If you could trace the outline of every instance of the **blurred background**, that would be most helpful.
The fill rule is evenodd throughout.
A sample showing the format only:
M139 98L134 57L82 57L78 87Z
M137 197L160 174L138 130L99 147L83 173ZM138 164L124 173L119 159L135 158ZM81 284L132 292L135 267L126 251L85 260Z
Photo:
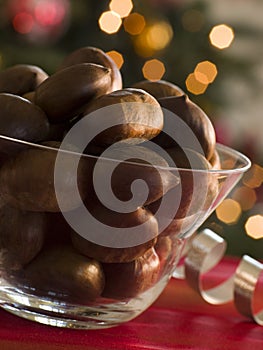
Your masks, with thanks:
M18 63L24 63L38 65L51 75L67 54L81 46L96 46L109 53L122 71L125 88L142 79L156 80L164 79L179 85L193 101L200 105L210 117L216 129L218 142L233 147L249 156L253 163L252 168L211 217L207 221L204 226L212 229L227 240L228 246L227 254L239 256L247 254L255 258L263 258L263 102L262 94L263 88L263 0L257 0L113 0L0 0L0 70Z

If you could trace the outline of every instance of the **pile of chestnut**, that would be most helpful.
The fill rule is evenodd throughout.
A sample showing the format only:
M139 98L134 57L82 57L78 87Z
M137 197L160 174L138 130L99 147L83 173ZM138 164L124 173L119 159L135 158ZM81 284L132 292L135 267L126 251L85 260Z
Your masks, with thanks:
M216 141L214 129L209 118L178 86L166 81L141 81L128 88L123 88L121 74L113 60L99 48L83 47L67 56L55 73L50 76L37 66L21 64L10 67L0 72L0 136L0 196L0 272L10 283L43 295L66 299L73 302L87 303L101 297L116 299L131 298L153 286L163 275L167 259L174 260L181 246L177 238L183 224L195 214L195 205L189 210L193 195L192 191L193 183L191 172L179 171L182 189L180 205L170 225L158 235L158 220L155 216L161 200L172 192L177 196L178 177L169 170L169 162L158 154L153 161L163 169L158 173L154 167L145 166L138 156L134 157L129 143L122 151L131 162L119 164L111 179L112 190L118 199L125 202L131 198L130 185L137 179L143 179L148 184L149 192L146 202L135 211L121 214L110 210L97 199L92 183L92 171L94 164L85 157L81 158L78 169L78 185L80 195L91 214L98 220L112 227L125 228L145 223L153 238L145 243L126 248L116 248L104 247L86 239L73 230L63 217L58 204L54 184L54 170L58 149L64 137L73 125L85 116L89 125L88 114L110 105L136 102L133 108L122 109L122 117L128 122L124 125L117 125L97 134L85 150L86 154L97 156L117 141L142 140L136 147L143 156L149 152L147 140L153 142L167 152L179 168L191 168L189 156L203 169L220 168L220 161L215 148ZM161 107L173 112L183 120L190 128L202 147L203 156L192 150L186 155L175 141L163 131L165 121ZM66 210L73 211L81 204L72 197L72 169L65 167L65 173L60 185ZM218 190L217 177L208 177L206 185L208 189L203 206L204 211L210 206ZM155 107L152 114L143 109L145 103ZM11 139L26 141L18 143Z

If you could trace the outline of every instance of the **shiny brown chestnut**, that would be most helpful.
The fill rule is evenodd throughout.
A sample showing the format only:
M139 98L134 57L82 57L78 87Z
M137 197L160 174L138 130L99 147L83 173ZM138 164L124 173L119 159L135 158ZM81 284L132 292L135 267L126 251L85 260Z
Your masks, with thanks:
M175 237L169 236L171 237L165 236L159 236L157 242L154 247L154 249L156 252L159 258L160 262L160 272L161 274L165 273L164 269L170 269L170 265L174 265L175 266L181 256L181 252L183 248L184 244L183 240L177 239ZM167 261L170 261L168 266Z
M221 168L221 161L218 153L217 150L215 150L210 160L209 161L211 165L213 170L220 170Z
M45 213L38 213L18 210L7 205L5 205L0 210L0 224L1 228L0 237L0 249L5 248L9 255L13 257L14 261L24 266L30 262L40 251L43 247L44 239L47 227L47 222Z
M31 91L29 92L28 92L22 95L22 97L26 99L32 103L34 103L35 93L35 91Z
M58 123L69 120L78 115L85 104L93 99L106 93L111 85L111 80L110 69L96 64L88 63L83 63L71 66L59 71L52 75L36 88L35 97L34 102L45 111L51 123Z
M119 241L115 242L116 248L109 247L97 244L92 242L73 231L72 232L71 237L73 245L80 253L88 257L93 258L101 262L110 263L118 263L129 262L137 258L142 255L155 244L158 233L158 225L156 220L149 210L143 208L139 208L135 211L130 213L118 213L109 209L98 203L95 204L95 199L86 206L87 207L92 216L101 223L102 223L112 228L118 228L123 230L123 235L124 237L122 242ZM137 241L133 243L131 238L128 243L125 235L125 230L130 227L135 227L144 224L144 231L141 232L142 238L145 234L145 243L139 244L139 246ZM118 248L121 244L126 242L128 247L122 248ZM99 231L95 233L98 241L99 242L100 233Z
M54 297L54 293L58 298L64 298L72 302L83 303L95 300L96 298L100 296L103 290L105 282L104 274L100 263L95 260L87 258L77 253L72 247L65 245L61 245L44 251L25 268L25 276L29 287L33 288L42 295L52 293L52 297Z
M129 88L121 90L115 91L109 94L104 95L96 99L89 103L82 113L85 117L85 124L88 129L90 125L89 113L96 111L101 117L98 123L103 123L103 118L109 118L109 113L116 125L115 125L103 131L94 138L92 143L99 146L105 146L113 144L119 141L133 139L137 138L136 143L143 142L144 139L151 139L159 134L163 126L163 115L161 107L155 98L143 90ZM106 110L102 107L108 107L113 105L112 109L108 108Z
M134 196L140 200L139 206L143 206L153 202L160 198L172 188L178 185L179 179L169 169L168 162L160 155L154 151L140 145L130 146L125 144L120 147L120 145L112 147L111 150L107 152L107 158L112 159L117 161L104 160L96 164L96 175L102 181L110 176L110 183L109 183L115 196L122 201L128 201ZM146 200L144 198L146 189L139 186L132 191L132 185L137 180L142 181L145 187L147 187L148 193ZM112 171L112 166L115 169Z
M178 117L184 121L189 127L192 131L203 150L205 157L209 160L213 156L215 149L216 144L216 140L215 131L212 122L202 109L190 100L188 96L184 95L181 96L169 97L157 99L161 106L174 114L174 118ZM162 133L156 137L154 141L161 146L165 148L174 147L177 141L168 136L164 133ZM170 113L166 115L168 119L173 117ZM178 146L182 146L181 144Z
M38 147L32 149L28 149L20 153L15 157L9 159L5 162L0 170L0 191L4 201L12 206L22 210L36 211L59 212L60 208L57 201L57 192L63 200L63 210L72 210L80 205L80 198L75 197L75 192L74 181L75 177L72 165L75 155L69 153L63 152L63 159L61 158L60 168L61 172L58 181L59 185L55 192L54 177L54 171L58 150ZM87 197L90 180L90 174L92 170L92 164L86 159L81 158L79 163L76 182L77 181L80 195L82 198Z
M0 93L0 134L3 135L25 141L34 142L44 141L47 137L49 132L49 122L46 115L42 109L35 105L30 102L26 99L16 95L5 93Z
M17 95L22 95L31 91L34 91L38 85L48 78L49 75L41 68L37 66L33 65L23 64L18 64L3 70L0 74L0 92L10 93Z
M131 262L127 263L103 264L103 268L105 275L105 288L102 295L107 298L118 299L132 298L144 292L156 283L159 277L160 263L158 256L153 248L151 248L142 256Z
M177 209L173 216L169 216L169 219L184 219L193 215L197 215L202 211L208 196L215 198L215 188L214 181L217 185L217 179L211 176L208 170L212 168L207 159L199 153L189 149L182 150L181 148L177 147L176 148L166 149L167 152L173 160L176 168L177 167L180 180L180 184L172 189L164 195L163 199L159 199L158 201L151 203L148 207L154 214L159 207L161 200L168 201L172 201L179 200ZM211 189L212 193L209 192ZM176 226L177 222L175 222ZM202 171L195 171L200 170Z
M174 84L165 80L153 81L144 80L136 83L131 86L134 88L141 89L146 91L157 99L170 96L180 96L185 94L183 90L181 88Z
M70 53L63 61L59 68L59 70L63 69L70 66L81 63L93 63L109 68L111 71L111 84L108 89L107 94L113 91L122 89L122 79L121 74L117 66L110 56L106 54L103 50L95 47L87 46L88 47L83 47L76 50Z

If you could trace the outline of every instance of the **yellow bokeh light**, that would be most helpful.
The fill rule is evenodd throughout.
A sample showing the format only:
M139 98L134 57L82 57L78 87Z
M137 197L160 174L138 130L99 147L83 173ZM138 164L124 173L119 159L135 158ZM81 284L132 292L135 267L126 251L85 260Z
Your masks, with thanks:
M142 57L148 57L153 56L155 51L150 47L147 44L145 36L145 31L140 35L135 37L134 40L134 48L137 54Z
M150 60L145 63L142 69L143 74L145 78L146 79L152 81L157 81L161 79L165 73L165 68L164 64L160 61L156 59L152 59L154 60Z
M122 65L123 65L124 61L122 54L121 54L118 52L114 50L107 52L107 56L108 54L113 60L116 64L119 69L121 69Z
M185 83L188 91L196 95L202 94L206 91L208 84L201 83L201 82L197 80L194 73L190 73L187 78Z
M220 49L224 49L229 47L231 44L234 38L234 32L232 28L224 24L222 24L213 27L209 35L209 38L212 45Z
M198 81L204 84L208 84L213 82L215 79L218 73L216 65L209 61L205 61L198 63L194 71L195 77Z
M173 31L170 25L166 22L160 22L152 25L147 28L146 39L148 46L154 50L161 50L165 48L171 41L173 36Z
M109 5L110 10L116 13L122 18L126 17L129 15L133 8L133 4L131 0L112 0Z
M138 13L133 13L128 16L128 17L124 19L124 27L125 31L132 35L137 35L141 34L144 29L146 25L146 22L144 17Z
M233 194L232 198L237 201L240 205L243 211L249 210L249 209L253 208L257 200L257 196L255 190L252 189L244 186L237 188Z
M251 216L247 221L245 225L245 229L247 233L247 235L255 239L258 239L263 238L263 216L261 215L253 215L255 216Z
M204 16L200 11L196 10L192 9L194 10L188 10L183 14L182 19L182 24L185 30L186 30L190 32L198 32L203 26L205 21L204 20Z
M227 224L232 224L236 223L241 215L242 211L240 204L236 201L232 199L228 199L224 200L216 210L216 215L219 220Z
M263 181L263 168L257 164L253 164L250 170L245 174L243 178L243 182L247 187L252 188L256 188L260 187Z
M121 27L122 21L119 15L116 13L112 11L107 11L103 13L102 14L99 19L99 25L100 29L108 34L113 34L117 32L120 28Z

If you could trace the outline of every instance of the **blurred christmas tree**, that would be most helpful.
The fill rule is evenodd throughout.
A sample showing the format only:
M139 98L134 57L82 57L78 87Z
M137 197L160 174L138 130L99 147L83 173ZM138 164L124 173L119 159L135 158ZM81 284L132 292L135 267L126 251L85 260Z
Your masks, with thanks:
M125 86L129 86L134 82L142 79L143 75L149 79L157 79L161 78L170 80L187 90L192 99L203 106L207 112L213 111L214 115L217 106L227 101L224 91L220 89L222 80L229 75L242 75L252 86L256 87L256 80L249 69L252 65L254 58L249 62L239 57L231 56L222 50L230 45L235 36L250 34L253 39L261 34L241 26L237 28L232 28L228 26L217 28L219 32L209 39L209 35L216 25L209 17L209 6L206 1L148 0L141 1L121 0L107 0L97 1L80 0L76 1L62 0L1 0L0 5L1 13L1 45L2 67L24 62L39 65L50 73L54 71L65 55L76 48L87 45L100 47L105 51L117 50L121 54L124 60L122 70ZM198 63L210 61L213 65L204 65L199 68L199 73L190 75L196 68ZM142 69L147 62L148 68ZM159 60L151 64L152 59Z
M231 198L233 207L227 207L226 212L233 212L232 221L224 219L224 209L222 215L214 214L206 224L225 236L231 229L230 241L230 252L239 255L249 247L254 250L256 258L262 256L263 243L248 237L247 233L255 236L255 232L263 237L262 215L257 219L253 219L262 209L262 192L263 168L259 164L263 164L262 153L255 150L249 136L243 135L240 144L231 144L231 133L220 122L220 107L232 103L224 83L227 77L242 77L253 92L258 90L258 81L252 68L261 57L250 55L250 59L237 55L230 54L229 48L236 38L256 39L261 46L262 32L241 24L233 26L215 22L210 15L210 5L207 1L155 0L132 1L128 0L102 0L98 1L84 0L73 1L65 0L0 0L0 24L1 36L0 63L2 69L17 63L26 63L38 65L51 74L55 71L57 67L68 53L82 46L96 46L111 54L121 69L125 87L129 86L133 83L142 79L157 80L162 78L173 82L183 88L195 102L201 106L209 115L217 128L218 140L244 152L253 160L254 166L239 186L233 193Z

